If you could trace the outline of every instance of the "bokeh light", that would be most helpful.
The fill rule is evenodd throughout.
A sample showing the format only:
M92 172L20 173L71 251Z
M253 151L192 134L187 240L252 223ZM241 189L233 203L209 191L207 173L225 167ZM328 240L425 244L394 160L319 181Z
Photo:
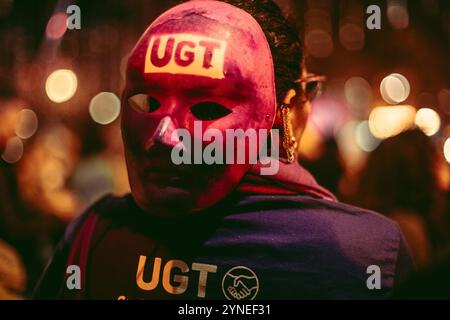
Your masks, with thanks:
M46 36L50 39L51 39L55 40L61 38L65 33L67 29L67 16L65 13L59 12L52 15L47 24L46 29Z
M323 136L315 124L308 120L304 133L301 138L299 147L301 158L306 159L313 160L319 158L322 151L322 146L324 138Z
M22 140L18 137L11 137L7 142L4 150L1 157L6 162L12 164L17 162L22 158L23 154L23 144Z
M24 109L19 112L19 119L17 124L15 128L15 132L17 136L23 139L27 139L34 135L38 127L38 119L36 114L33 110L29 109Z
M383 98L387 103L392 104L397 104L402 102L406 100L410 93L410 85L407 79L402 74L394 73L389 75L383 79L380 85L380 91Z
M361 117L366 116L366 112L368 108L372 105L373 100L372 89L370 85L364 78L360 77L351 77L345 82L344 91L347 102L348 102L353 114L357 117Z
M334 49L333 41L331 35L327 31L319 29L313 29L306 34L305 39L305 45L310 55L316 58L324 58L329 57L332 53Z
M369 125L370 131L373 135L375 137L379 139L385 139L396 135L408 129L413 128L416 114L416 110L414 107L406 105L401 105L399 106L389 106L375 107L371 112L369 116Z
M120 66L120 75L122 80L124 80L126 79L126 75L127 65L129 57L129 54L127 54L121 59Z
M104 125L108 124L114 121L118 116L120 112L120 100L114 93L108 92L102 92L93 97L89 106L89 112L93 120L98 123Z
M315 58L324 58L328 57L333 53L334 49L332 34L333 34L332 25L332 21L329 10L332 4L324 2L312 1L309 4L308 9L305 13L305 45L306 49L311 56Z
M409 16L406 1L404 0L389 0L388 3L387 13L388 19L391 25L395 29L404 29L408 27L409 23Z
M12 0L0 0L0 17L4 17L8 16L11 12L13 7L14 1Z
M422 108L417 111L415 118L415 122L416 126L420 128L427 136L431 136L435 134L439 131L441 125L441 121L439 116L437 112L430 108Z
M71 99L75 93L77 89L77 78L75 74L72 70L66 69L58 69L49 75L46 81L45 87L47 95L52 102L58 103L62 103L67 101Z
M362 166L367 155L367 153L362 150L358 144L356 140L356 130L359 124L358 121L351 120L346 123L336 134L336 139L339 149L341 155L348 170L352 171L356 171Z
M450 115L450 90L444 89L443 89L439 91L438 96L438 102L440 110L442 110L445 114Z
M339 30L339 38L341 43L347 50L352 51L356 51L360 50L364 47L365 41L365 36L363 28L359 25L354 23L346 23L341 26Z

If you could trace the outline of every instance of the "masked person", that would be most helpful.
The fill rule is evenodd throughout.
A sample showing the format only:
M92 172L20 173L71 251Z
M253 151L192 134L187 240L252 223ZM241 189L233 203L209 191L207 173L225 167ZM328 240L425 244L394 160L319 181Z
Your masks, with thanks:
M372 212L339 203L332 194L317 184L314 178L296 162L297 146L307 118L310 92L317 78L308 75L302 66L303 58L299 38L283 17L279 8L272 1L190 1L177 6L160 15L144 33L132 51L128 62L127 81L122 98L122 130L127 165L132 193L122 198L106 196L70 225L36 291L35 298L128 299L232 299L370 298L383 297L410 272L412 264L398 226L386 218ZM244 145L244 161L218 161L216 156L235 160ZM270 140L271 157L261 157L261 151L269 147L264 140ZM269 129L279 129L281 139L278 150L276 133L270 138ZM244 142L257 139L253 149ZM242 135L253 130L257 135Z

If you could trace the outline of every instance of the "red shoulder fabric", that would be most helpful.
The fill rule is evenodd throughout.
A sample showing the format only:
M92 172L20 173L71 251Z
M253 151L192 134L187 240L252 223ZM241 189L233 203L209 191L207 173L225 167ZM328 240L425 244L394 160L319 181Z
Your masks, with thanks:
M70 298L83 299L85 296L87 264L90 246L91 246L91 242L99 217L94 211L85 221L73 242L70 253L68 258L66 267L72 265L76 265L80 267L81 273L81 290L64 291L64 297L70 296ZM68 276L71 276L66 274L66 281Z

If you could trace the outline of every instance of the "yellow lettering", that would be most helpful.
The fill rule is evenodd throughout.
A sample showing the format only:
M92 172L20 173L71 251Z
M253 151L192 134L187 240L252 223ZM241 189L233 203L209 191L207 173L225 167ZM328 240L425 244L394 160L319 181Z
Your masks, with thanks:
M181 275L174 275L173 279L175 283L178 283L178 286L174 286L170 283L171 273L172 269L178 268L183 274L189 271L189 268L186 263L180 260L171 260L167 262L164 268L162 281L164 289L169 293L174 294L181 294L185 292L187 288L188 284L188 277Z
M139 259L138 267L136 275L136 282L139 288L143 290L149 291L153 290L157 287L159 280L161 265L161 258L156 257L154 261L153 268L152 278L150 282L146 282L143 280L143 276L147 257L141 255Z

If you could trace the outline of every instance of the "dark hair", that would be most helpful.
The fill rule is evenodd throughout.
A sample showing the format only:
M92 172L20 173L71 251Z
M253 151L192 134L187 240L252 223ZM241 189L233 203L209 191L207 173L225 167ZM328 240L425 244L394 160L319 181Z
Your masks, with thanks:
M293 82L300 77L304 59L303 55L301 42L297 32L293 25L286 18L277 4L270 0L223 0L223 1L239 8L250 14L259 24L264 32L270 47L274 64L275 74L275 83L278 103L282 101L286 93L289 89L299 87Z

